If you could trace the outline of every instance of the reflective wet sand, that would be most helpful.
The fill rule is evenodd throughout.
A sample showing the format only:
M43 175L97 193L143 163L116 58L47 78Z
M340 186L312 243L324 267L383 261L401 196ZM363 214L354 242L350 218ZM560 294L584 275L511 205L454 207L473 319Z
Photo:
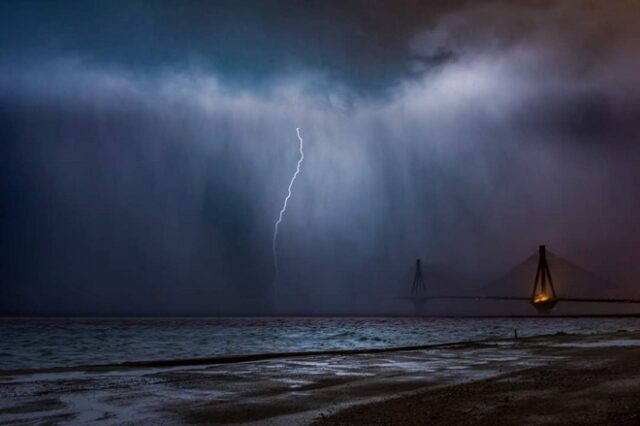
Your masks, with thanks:
M377 413L394 398L422 398L425 393L444 392L462 385L482 383L486 380L504 380L548 368L565 369L579 365L587 369L615 360L627 352L640 351L640 333L621 332L612 334L583 336L559 335L513 340L492 340L475 343L455 344L422 349L350 354L322 354L285 357L252 361L165 367L116 367L0 376L0 423L33 424L48 422L63 424L80 424L91 422L102 424L144 423L151 424L306 424L314 422L337 424L362 423L361 419L399 424L393 420L400 412L388 409L388 418ZM518 386L536 398L550 389L543 384L529 389L526 380ZM432 413L435 408L428 402L414 402ZM457 401L464 406L471 398L460 397ZM411 412L404 407L401 414Z

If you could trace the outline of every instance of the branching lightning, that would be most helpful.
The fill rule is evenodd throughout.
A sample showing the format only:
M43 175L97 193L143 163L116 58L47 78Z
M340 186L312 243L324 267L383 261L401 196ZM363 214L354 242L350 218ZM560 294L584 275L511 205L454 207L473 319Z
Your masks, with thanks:
M274 226L273 243L273 252L275 276L274 277L274 285L278 275L278 268L277 245L276 246L279 226L283 219L283 216L286 211L288 202L292 195L292 187L298 175L301 171L301 165L304 159L303 144L303 139L300 133L300 128L296 128L296 131L299 142L299 149L300 157L297 163L296 171L294 173L290 181L288 188L288 192L284 200L283 206L279 213L279 216Z

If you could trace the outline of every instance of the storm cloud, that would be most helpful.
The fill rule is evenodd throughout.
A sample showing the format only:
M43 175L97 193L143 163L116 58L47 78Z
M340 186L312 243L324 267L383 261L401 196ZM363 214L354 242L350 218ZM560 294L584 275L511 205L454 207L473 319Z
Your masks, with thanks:
M404 2L396 4L349 2L264 2L252 13L247 3L212 6L132 3L97 13L95 5L68 3L80 23L65 28L68 16L43 4L7 4L2 46L8 53L0 62L0 149L1 159L0 309L3 314L249 314L274 312L274 305L293 313L384 313L387 301L408 292L407 274L414 258L423 258L430 287L474 290L530 255L540 243L599 272L629 290L640 274L628 253L640 247L639 213L640 49L639 10L636 2L590 2L462 3L439 8ZM272 279L271 232L298 155L295 127L303 128L306 158L278 238L281 267L276 302L269 291ZM105 17L118 17L118 26L104 22ZM31 35L28 24L43 31ZM91 31L99 21L105 29Z

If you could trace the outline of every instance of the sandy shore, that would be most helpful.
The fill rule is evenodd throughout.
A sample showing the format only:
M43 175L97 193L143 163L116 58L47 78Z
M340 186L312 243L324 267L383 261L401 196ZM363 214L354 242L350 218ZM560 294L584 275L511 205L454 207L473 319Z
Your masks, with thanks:
M584 336L558 335L517 340L492 341L380 352L336 353L276 356L232 362L216 363L205 360L167 364L115 366L107 368L79 368L49 371L11 372L0 375L0 424L83 424L89 422L100 424L317 424L321 425L354 424L448 424L640 424L640 333L621 332L612 334Z
M536 352L559 357L545 366L533 367L486 379L430 390L421 391L400 397L350 408L330 416L323 416L313 423L317 425L452 425L636 425L640 425L640 345L639 336L625 334L585 338L559 337L529 340L526 344Z

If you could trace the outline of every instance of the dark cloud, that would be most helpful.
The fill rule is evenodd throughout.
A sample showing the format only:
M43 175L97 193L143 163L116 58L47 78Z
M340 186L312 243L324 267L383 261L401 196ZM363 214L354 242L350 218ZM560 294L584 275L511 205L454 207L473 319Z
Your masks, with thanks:
M367 312L394 309L389 298L406 292L405 276L413 258L424 257L430 284L475 289L528 256L543 241L557 253L576 257L626 284L635 274L620 271L620 251L640 241L638 178L640 81L633 68L640 63L638 32L632 24L638 12L632 2L506 2L424 5L420 2L349 2L69 3L59 10L48 3L3 4L2 47L12 54L0 64L1 265L0 309L3 313L160 314L272 313L269 293L272 277L271 232L298 155L294 127L302 127L307 155L278 238L282 272L276 299L292 313Z
M32 53L42 56L77 55L100 65L119 66L150 72L166 69L203 68L214 72L228 84L239 86L267 84L282 73L302 71L321 72L354 88L365 90L380 90L408 75L410 70L409 40L415 33L465 1L454 1L431 4L416 0L386 1L347 0L338 2L265 0L255 1L223 1L214 2L182 1L153 1L99 2L67 1L62 5L50 2L6 2L0 5L0 47L18 57L28 56Z

